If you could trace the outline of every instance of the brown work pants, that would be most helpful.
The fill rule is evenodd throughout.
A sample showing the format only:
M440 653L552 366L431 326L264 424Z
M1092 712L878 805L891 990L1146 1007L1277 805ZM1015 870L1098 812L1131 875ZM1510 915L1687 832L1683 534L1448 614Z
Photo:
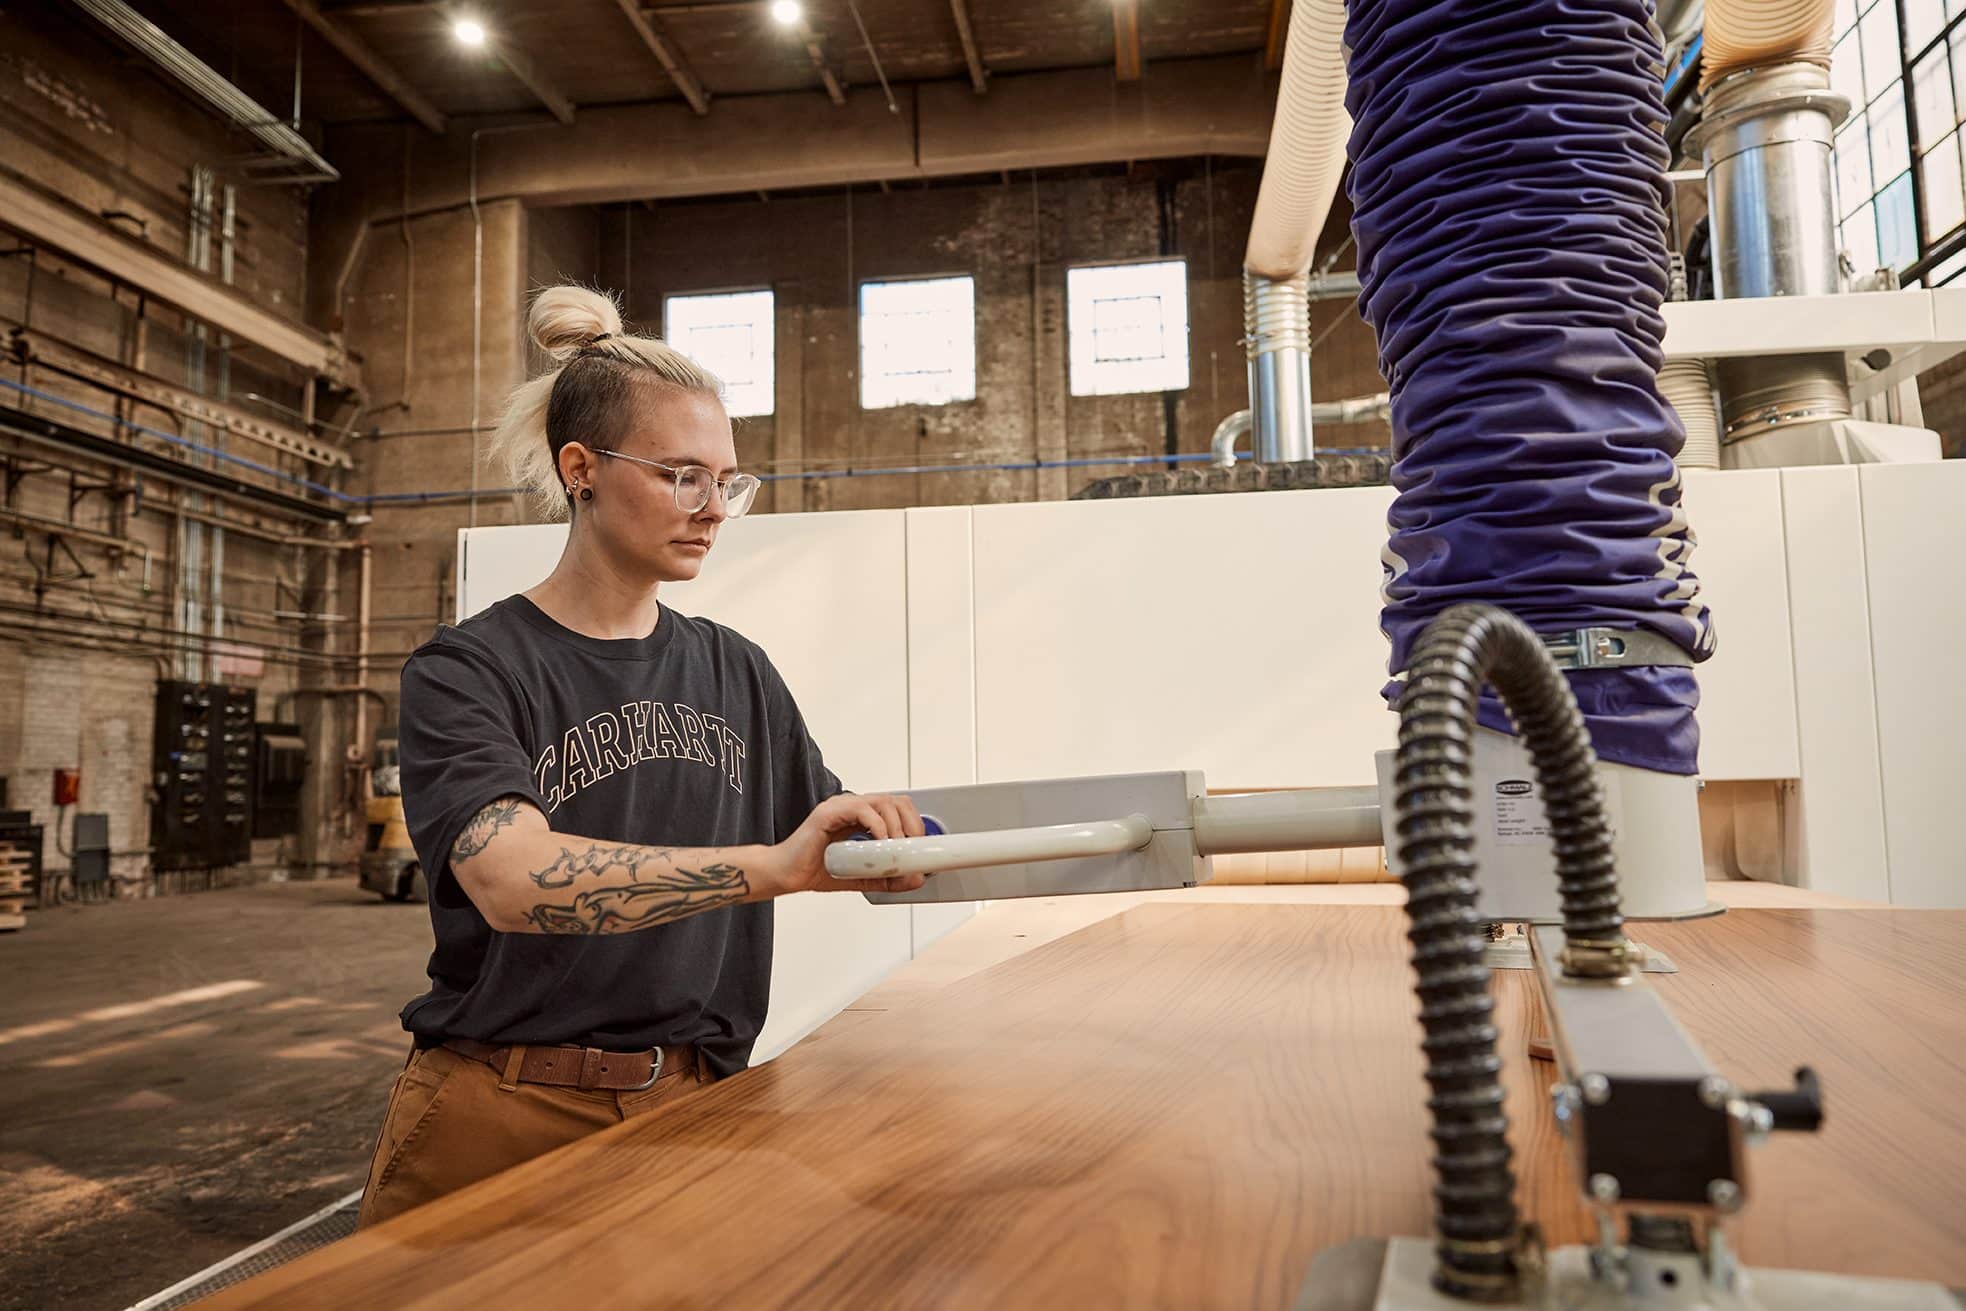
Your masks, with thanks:
M373 1225L708 1085L712 1077L699 1060L663 1069L653 1086L639 1091L583 1090L528 1083L506 1083L491 1066L440 1047L415 1050L393 1088L361 1204L358 1227Z

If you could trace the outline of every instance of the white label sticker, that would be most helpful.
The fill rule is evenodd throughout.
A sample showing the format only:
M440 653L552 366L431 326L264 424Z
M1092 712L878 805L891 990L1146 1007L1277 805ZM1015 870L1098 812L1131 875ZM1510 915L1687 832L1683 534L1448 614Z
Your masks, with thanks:
M1494 833L1499 846L1550 845L1552 832L1543 803L1532 780L1524 778L1510 778L1493 784ZM1615 838L1622 830L1621 790L1615 776L1600 774L1606 817Z
M1494 784L1494 831L1498 842L1505 846L1531 845L1549 842L1551 832L1544 807L1533 783L1526 779L1505 779Z

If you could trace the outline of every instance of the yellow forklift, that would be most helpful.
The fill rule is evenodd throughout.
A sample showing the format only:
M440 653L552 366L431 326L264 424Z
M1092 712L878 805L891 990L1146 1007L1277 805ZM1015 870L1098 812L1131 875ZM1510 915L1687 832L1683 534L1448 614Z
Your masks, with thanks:
M367 834L360 867L360 885L391 901L424 903L429 899L426 880L408 834L404 817L396 739L379 737L368 777L366 803Z

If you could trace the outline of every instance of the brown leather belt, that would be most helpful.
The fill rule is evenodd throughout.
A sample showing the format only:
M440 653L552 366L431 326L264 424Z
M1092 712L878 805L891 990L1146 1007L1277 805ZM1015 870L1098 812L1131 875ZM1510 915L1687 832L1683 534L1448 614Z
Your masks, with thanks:
M585 1090L635 1091L650 1088L660 1076L694 1069L698 1053L694 1045L666 1046L658 1049L614 1053L589 1046L522 1046L516 1081ZM447 1049L487 1065L506 1077L513 1047L494 1046L466 1039L447 1039L442 1045Z

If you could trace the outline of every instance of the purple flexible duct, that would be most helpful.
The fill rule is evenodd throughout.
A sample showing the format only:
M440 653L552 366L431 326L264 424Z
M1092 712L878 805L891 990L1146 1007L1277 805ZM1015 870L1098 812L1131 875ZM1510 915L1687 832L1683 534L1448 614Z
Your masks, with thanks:
M1453 604L1501 603L1543 634L1591 626L1658 631L1700 659L1711 653L1714 634L1688 562L1692 546L1673 460L1684 434L1656 387L1667 276L1661 51L1645 0L1502 0L1353 0L1348 21L1353 223L1359 256L1361 310L1378 335L1381 368L1391 387L1395 464L1382 624L1392 642L1392 668L1403 670L1426 623ZM1601 756L1681 775L1697 771L1697 685L1689 667L1578 670L1569 676ZM1507 716L1491 696L1482 702L1482 722L1507 731Z

